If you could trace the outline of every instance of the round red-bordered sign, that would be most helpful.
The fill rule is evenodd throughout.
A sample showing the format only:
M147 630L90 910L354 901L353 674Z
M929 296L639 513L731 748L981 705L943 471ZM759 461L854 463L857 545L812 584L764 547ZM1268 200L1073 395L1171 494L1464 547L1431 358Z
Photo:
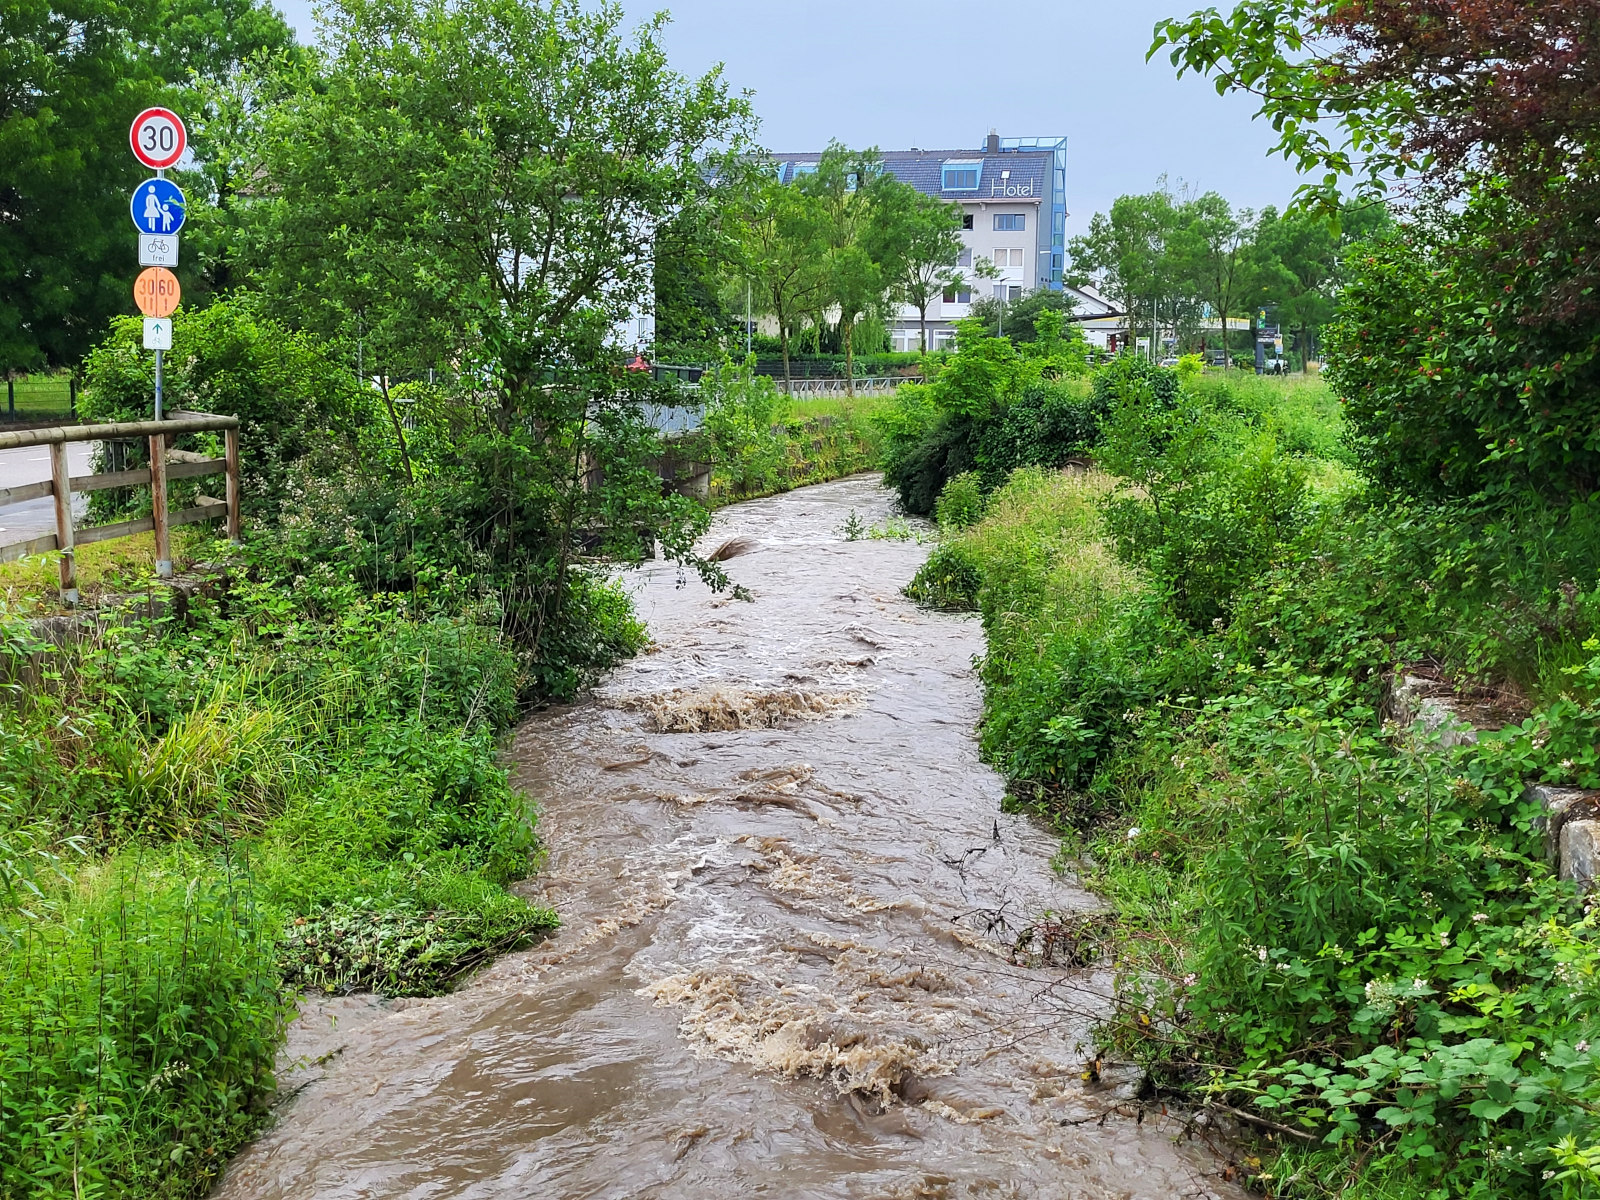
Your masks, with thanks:
M183 155L187 142L186 129L181 119L174 113L164 108L155 107L143 111L135 119L130 130L130 145L136 158L147 167L157 170L173 167Z

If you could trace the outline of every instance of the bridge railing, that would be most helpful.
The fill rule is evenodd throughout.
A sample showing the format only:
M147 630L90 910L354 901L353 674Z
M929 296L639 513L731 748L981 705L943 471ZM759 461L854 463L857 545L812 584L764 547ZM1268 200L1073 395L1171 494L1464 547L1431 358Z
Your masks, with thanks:
M240 539L240 491L239 418L197 413L182 413L169 420L76 425L0 432L0 450L40 446L49 446L52 479L0 490L0 507L53 496L56 532L0 546L0 563L59 550L62 599L70 605L78 602L75 547L154 531L157 575L171 577L170 528L220 517L225 520L228 538L236 542ZM147 485L152 489L152 516L106 525L74 528L71 494ZM71 443L148 437L150 467L84 476L70 475L66 447ZM168 507L168 480L204 477L221 474L225 478L225 499L199 496L196 506L171 513ZM224 457L212 458L168 449L169 440L179 434L219 430L224 436Z

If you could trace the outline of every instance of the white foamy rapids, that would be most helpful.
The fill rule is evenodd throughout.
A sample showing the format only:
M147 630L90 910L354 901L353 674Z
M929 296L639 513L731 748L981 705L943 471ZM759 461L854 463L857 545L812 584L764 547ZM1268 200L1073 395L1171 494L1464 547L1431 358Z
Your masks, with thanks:
M1051 867L1054 839L1023 816L1001 812L1003 784L979 759L973 735L981 705L970 663L984 646L976 620L920 611L900 594L928 550L910 541L845 541L838 531L852 509L869 526L890 516L888 492L859 478L726 509L716 515L704 549L739 541L724 567L753 600L716 596L669 564L650 563L629 577L654 645L615 671L592 701L535 715L518 729L508 755L515 781L537 804L546 857L518 893L559 910L564 924L546 943L500 960L453 997L403 1003L309 1002L283 1065L284 1092L302 1089L217 1189L217 1200L515 1200L529 1197L724 1200L759 1194L801 1199L1237 1197L1204 1145L1174 1141L1184 1126L1128 1099L1133 1082L1111 1062L1086 1081L1095 1021L1109 1010L1110 975L1093 955L1100 902Z

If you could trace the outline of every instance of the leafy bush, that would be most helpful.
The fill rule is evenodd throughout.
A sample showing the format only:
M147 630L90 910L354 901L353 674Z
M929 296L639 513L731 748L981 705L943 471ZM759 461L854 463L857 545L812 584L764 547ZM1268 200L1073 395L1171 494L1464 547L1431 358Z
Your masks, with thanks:
M985 520L945 544L975 571L988 640L982 746L1013 789L1089 839L1129 937L1119 965L1119 1005L1100 1037L1107 1050L1142 1063L1160 1088L1182 1089L1306 1132L1311 1142L1266 1165L1260 1183L1283 1195L1324 1196L1317 1181L1344 1180L1348 1195L1512 1197L1600 1195L1592 1147L1600 1143L1600 1059L1589 1044L1600 1012L1600 920L1551 875L1526 781L1600 786L1600 640L1574 643L1593 628L1593 594L1574 583L1600 575L1600 543L1586 509L1494 505L1367 509L1361 492L1307 511L1311 519L1266 563L1235 568L1232 623L1221 631L1177 621L1176 587L1153 572L1130 572L1105 555L1107 481L1019 474L992 498ZM1385 726L1382 677L1407 655L1488 668L1534 654L1540 684L1532 716L1449 751L1423 731ZM1185 478L1184 414L1195 403L1217 450L1271 438L1240 411L1183 398L1137 440L1157 483Z
M1156 409L1166 409L1176 404L1181 390L1180 381L1176 371L1160 367L1138 354L1126 353L1117 356L1093 374L1091 400L1092 410L1106 415L1121 403L1137 399Z
M1145 569L1166 592L1173 612L1192 625L1203 626L1230 613L1235 593L1269 565L1279 545L1292 536L1303 513L1306 485L1304 468L1279 450L1271 434L1254 429L1186 393L1160 403L1146 377L1131 374L1107 421L1102 460L1126 482L1107 506L1107 528L1124 560Z
M1162 721L1146 733L1166 759L1136 794L1135 834L1105 846L1122 897L1171 897L1160 918L1183 926L1183 949L1129 963L1127 1003L1154 1025L1118 1022L1112 1034L1166 1080L1194 1079L1194 1061L1235 1064L1210 1089L1373 1159L1364 1183L1377 1195L1389 1184L1472 1197L1537 1196L1562 1164L1560 1144L1589 1145L1600 1137L1593 1106L1600 1094L1600 1062L1587 1045L1600 1005L1600 950L1593 916L1576 911L1570 887L1551 878L1523 781L1560 776L1561 731L1581 722L1580 742L1592 742L1595 710L1548 711L1470 746L1444 752L1419 732L1382 737L1377 712L1349 677L1301 674L1286 656L1269 655L1264 668L1236 662L1187 730ZM1305 1171L1343 1170L1320 1160Z
M282 995L264 925L248 891L206 861L130 851L81 878L76 889L51 888L23 909L4 910L0 966L0 1196L37 1198L99 1195L174 1197L200 1195L220 1174L227 1157L253 1134L273 1085L274 1057L291 1009Z
M786 400L771 377L755 375L753 358L737 365L725 360L702 377L699 387L705 425L715 454L713 485L736 495L750 495L772 490L786 480L786 439L773 428L783 419Z
M1437 216L1347 254L1339 320L1326 332L1331 380L1347 405L1357 452L1376 482L1392 491L1428 497L1536 493L1555 500L1591 495L1600 481L1600 369L1590 323L1569 321L1543 311L1547 280L1562 266L1555 259L1508 262L1492 250L1494 239L1519 219L1502 197L1484 191L1462 213Z
M991 491L1019 467L1059 468L1091 452L1098 440L1106 410L1098 407L1096 397L1079 381L1057 382L1041 381L1030 385L983 428L976 456L985 482Z
M981 570L958 544L944 543L936 547L904 590L906 595L918 603L930 608L953 612L976 611L982 580Z
M1029 799L1060 799L1092 778L1096 763L1125 726L1122 715L1144 690L1137 661L1119 665L1117 629L1144 621L1139 580L1102 547L1100 505L1111 484L1102 476L1049 475L1035 470L1020 470L989 499L983 521L944 540L906 590L918 602L941 608L981 608L989 649L980 669L986 692L981 744L984 752Z
M178 313L174 349L165 355L165 407L239 416L241 420L241 463L244 499L253 512L273 512L285 497L288 465L348 441L357 425L357 392L351 370L308 335L289 331L258 311L259 301L246 297L218 301L203 309ZM79 401L79 415L86 421L149 420L153 415L153 359L142 348L141 319L128 317L114 320L110 335L91 352L85 363L85 386ZM144 463L144 450L136 446L130 466ZM189 449L201 448L195 436L178 440Z
M412 595L366 595L336 573L312 571L295 589L276 585L269 538L259 541L256 580L236 579L226 611L197 599L184 620L108 622L100 636L70 648L43 646L8 626L5 646L42 662L43 686L19 695L0 718L0 1197L195 1196L207 1189L228 1154L260 1127L286 1012L286 988L370 986L410 995L443 991L494 954L537 937L556 919L505 890L530 869L537 849L531 812L495 761L495 735L516 715L522 661L498 629L491 597L475 609L448 578ZM643 635L624 596L611 586L585 581L569 614L593 644L565 633L567 654L609 658ZM454 615L429 607L449 597Z
M884 480L897 489L902 510L914 515L925 516L933 513L939 495L949 479L976 468L981 426L968 416L936 414L931 417L920 436L908 444L895 445L895 434L891 432Z
M977 523L982 518L985 500L977 476L970 471L951 478L943 488L935 507L936 519L942 530L957 530L967 528Z

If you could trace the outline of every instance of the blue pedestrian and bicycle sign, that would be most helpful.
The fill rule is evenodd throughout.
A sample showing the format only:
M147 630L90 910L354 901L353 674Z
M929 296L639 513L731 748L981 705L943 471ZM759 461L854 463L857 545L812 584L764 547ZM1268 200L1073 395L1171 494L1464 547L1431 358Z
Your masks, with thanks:
M182 191L172 182L163 178L151 178L140 184L133 194L130 209L134 224L141 234L176 234L182 228L185 218L185 201Z

